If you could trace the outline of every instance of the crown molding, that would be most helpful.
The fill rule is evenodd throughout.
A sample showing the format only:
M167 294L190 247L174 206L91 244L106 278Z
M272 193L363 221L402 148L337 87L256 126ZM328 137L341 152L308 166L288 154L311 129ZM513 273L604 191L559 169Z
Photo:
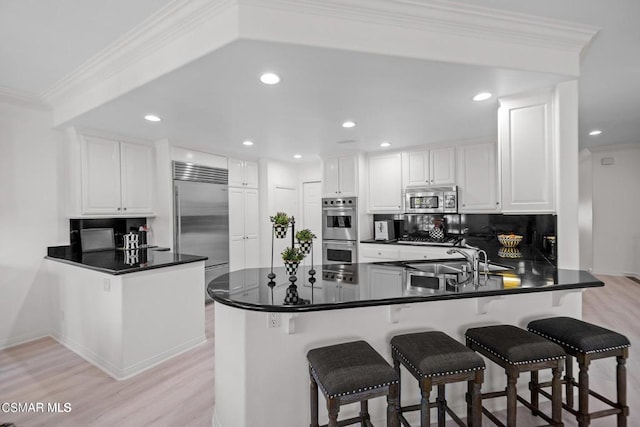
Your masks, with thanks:
M551 48L580 54L599 30L597 27L525 14L443 0L238 0L240 4L307 14L312 14L343 19L443 33L465 37L482 38L503 41L507 39L512 42L516 41L526 45Z
M149 55L160 50L181 36L196 29L200 25L227 8L235 4L235 0L173 0L141 23L96 54L49 89L41 94L42 99L54 106L69 99L133 65Z
M19 91L5 87L0 87L0 102L3 102L24 107L40 110L47 111L51 109L48 105L46 105L42 98L36 95L27 92Z

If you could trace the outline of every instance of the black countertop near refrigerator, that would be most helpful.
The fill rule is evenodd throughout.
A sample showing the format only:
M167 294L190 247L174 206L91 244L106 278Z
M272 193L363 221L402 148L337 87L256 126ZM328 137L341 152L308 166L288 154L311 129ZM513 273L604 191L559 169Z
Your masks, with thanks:
M107 250L84 253L72 250L71 246L48 247L46 259L114 275L119 275L201 261L207 260L206 256L193 255L171 252L163 248L145 248L134 250Z

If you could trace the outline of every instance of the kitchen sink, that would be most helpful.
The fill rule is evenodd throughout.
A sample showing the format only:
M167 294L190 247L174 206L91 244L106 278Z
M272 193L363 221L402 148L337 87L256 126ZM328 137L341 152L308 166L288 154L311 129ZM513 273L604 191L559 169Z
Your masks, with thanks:
M430 262L427 261L423 262L414 262L405 264L405 266L411 268L428 273L439 274L458 274L466 272L470 272L471 264L465 261L435 262ZM497 264L490 263L486 264L487 269L490 273L507 271L515 269L513 267L505 266ZM479 271L482 272L485 270L485 263L480 261L479 266Z

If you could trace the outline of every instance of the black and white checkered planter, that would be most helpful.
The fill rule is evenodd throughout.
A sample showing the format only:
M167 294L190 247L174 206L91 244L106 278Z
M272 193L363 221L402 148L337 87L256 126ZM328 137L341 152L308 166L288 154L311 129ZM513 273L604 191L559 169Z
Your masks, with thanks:
M298 243L300 252L304 254L304 255L308 255L310 253L312 245L312 241L302 241L298 240Z
M278 238L285 238L287 233L288 226L278 225L280 224L275 224L274 227L275 233L275 237Z
M300 262L293 262L285 261L284 263L286 271L289 276L293 276L296 275L298 269L299 263Z

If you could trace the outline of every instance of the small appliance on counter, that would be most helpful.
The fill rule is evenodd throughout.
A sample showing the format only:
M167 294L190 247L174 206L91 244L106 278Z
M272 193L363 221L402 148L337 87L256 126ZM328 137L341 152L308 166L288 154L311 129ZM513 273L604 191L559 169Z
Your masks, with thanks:
M378 241L384 241L395 240L396 238L395 234L394 221L390 220L382 220L378 221L374 221L374 239Z

